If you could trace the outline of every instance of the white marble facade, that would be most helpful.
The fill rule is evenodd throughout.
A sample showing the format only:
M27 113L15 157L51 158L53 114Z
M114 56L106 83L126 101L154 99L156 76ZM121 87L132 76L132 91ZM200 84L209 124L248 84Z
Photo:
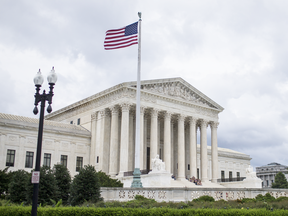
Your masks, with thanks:
M219 148L217 142L218 114L223 111L223 108L181 78L150 80L141 82L140 147L140 170L151 170L152 159L158 155L165 164L166 171L174 175L180 180L194 176L204 182L210 180L214 182L222 177L228 178L232 172L233 177L240 176L245 177L246 169L250 164L251 159L248 155L228 149ZM114 177L123 177L125 172L134 170L135 150L135 118L136 82L126 82L113 87L54 112L46 116L43 139L43 146L41 163L43 164L45 154L51 154L51 165L62 162L62 155L67 156L67 166L73 176L77 173L78 159L82 158L81 167L86 164L90 164ZM38 120L30 118L4 114L0 114L0 169L5 168L10 150L15 151L14 166L10 170L23 169L28 171L33 168L25 168L25 161L27 157L27 152L34 152L33 169L35 165ZM211 136L211 143L208 143L207 136Z
M219 148L217 142L218 114L223 111L222 107L185 81L180 78L170 78L172 79L149 80L141 82L140 147L140 170L149 170L151 166L151 160L158 154L165 163L166 170L181 180L192 176L199 177L203 182L208 181L216 182L221 176L221 171L225 172L225 178L228 178L229 172L233 172L233 178L239 172L241 176L245 176L245 170L250 163L251 158L247 155L237 152ZM90 163L95 166L97 170L101 170L113 176L124 176L125 172L134 170L135 135L136 82L128 82L120 84L47 115L45 119L66 123L79 124L91 132ZM207 142L208 132L211 137L211 143Z

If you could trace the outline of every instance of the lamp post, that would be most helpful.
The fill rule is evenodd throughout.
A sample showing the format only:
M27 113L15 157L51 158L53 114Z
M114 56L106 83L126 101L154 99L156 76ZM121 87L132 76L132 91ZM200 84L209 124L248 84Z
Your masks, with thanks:
M34 184L33 191L33 199L31 215L33 216L37 216L38 194L39 190L40 170L41 154L42 144L43 130L45 102L48 101L47 113L51 113L52 111L52 106L51 108L53 93L53 89L55 84L57 80L57 76L55 72L54 67L52 67L52 69L47 78L49 85L50 90L48 94L46 94L45 89L42 94L39 93L41 85L43 84L44 79L41 73L40 69L34 78L34 82L36 87L35 100L33 113L36 115L38 113L38 109L37 107L40 101L40 113L39 120L38 139L37 144L36 163L35 168L36 178L38 175L38 177L35 182L37 183L33 183L33 180L34 174L32 174L32 183Z

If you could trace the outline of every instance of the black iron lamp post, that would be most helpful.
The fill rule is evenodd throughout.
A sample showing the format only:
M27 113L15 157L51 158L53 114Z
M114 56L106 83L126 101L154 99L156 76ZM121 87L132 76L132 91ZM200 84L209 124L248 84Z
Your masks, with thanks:
M34 102L35 107L33 111L35 115L39 112L37 107L40 101L40 106L39 127L38 131L37 152L36 157L35 174L35 176L33 172L32 177L32 183L34 184L33 191L33 199L31 215L33 216L37 216L38 193L39 191L40 170L41 154L42 144L43 130L45 102L48 101L47 113L51 113L52 111L52 106L51 108L53 93L53 89L55 84L57 80L57 76L53 67L47 78L49 85L50 90L48 94L46 94L45 89L42 94L39 93L41 85L42 85L44 80L39 68L39 71L34 78L34 82L36 87L35 100L35 104Z

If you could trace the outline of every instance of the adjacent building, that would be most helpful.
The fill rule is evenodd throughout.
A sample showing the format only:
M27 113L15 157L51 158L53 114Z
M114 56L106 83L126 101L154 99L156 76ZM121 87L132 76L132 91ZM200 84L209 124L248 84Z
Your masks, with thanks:
M288 173L288 166L282 165L278 163L274 162L273 162L266 165L260 167L256 167L256 173L257 177L261 179L263 181L262 183L262 187L264 188L268 187L272 187L272 183L274 183L276 174L279 172L282 172L286 177L287 178L286 174Z

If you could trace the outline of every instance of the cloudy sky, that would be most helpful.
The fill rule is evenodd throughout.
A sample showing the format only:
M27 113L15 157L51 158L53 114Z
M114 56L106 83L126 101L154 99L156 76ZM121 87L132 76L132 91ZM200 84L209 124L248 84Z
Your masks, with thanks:
M288 1L274 0L205 1L185 0L171 1L167 0L123 1L110 0L100 1L53 0L43 1L22 0L16 1L0 0L0 112L31 117L36 117L32 114L35 90L33 79L39 67L46 78L53 65L58 75L52 107L56 110L117 84L136 80L137 62L137 46L111 51L104 51L103 44L106 30L125 26L138 20L137 12L142 11L142 80L177 77L181 77L226 109L219 115L218 146L247 153L252 157L251 164L258 167L275 161L288 166L288 66L287 62L288 52ZM48 90L47 80L42 87Z

